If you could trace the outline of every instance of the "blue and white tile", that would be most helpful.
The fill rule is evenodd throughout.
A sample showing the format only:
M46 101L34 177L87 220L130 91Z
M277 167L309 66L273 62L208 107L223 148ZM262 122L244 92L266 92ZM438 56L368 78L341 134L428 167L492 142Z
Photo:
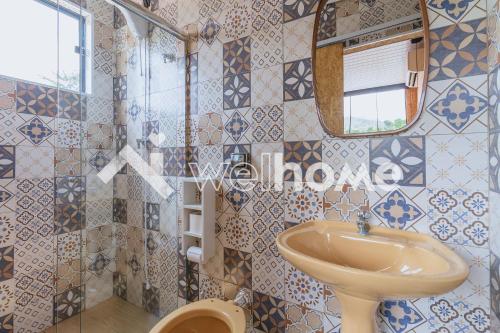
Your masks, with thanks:
M427 169L427 186L437 188L466 188L486 192L488 188L488 139L486 133L475 133L477 134L454 135L445 135L427 136L427 148L426 161Z
M449 1L429 0L427 3L427 11L429 18L430 29L434 29L455 24L461 22L465 22L485 17L486 13L486 0L455 0Z
M424 116L431 116L438 120L435 122L428 121L426 134L430 134L434 135L441 134L468 133L487 132L488 117L487 113L488 107L488 88L486 75L478 75L456 80L431 81L428 86L426 99L427 109Z
M370 139L370 175L373 183L378 184L383 182L386 184L397 184L401 186L426 186L426 141L424 136L415 136L413 137L394 137L378 139ZM402 178L398 180L394 179L386 179L385 174L380 173L384 168L390 164L399 166Z
M241 108L243 109L229 110L225 110L222 118L224 129L223 135L222 137L224 144L244 144L252 142L252 110L249 108Z
M285 261L285 287L286 285L285 294L285 301L293 303L302 306L306 308L322 312L324 312L325 305L324 292L324 284L298 270L289 263Z
M466 261L469 265L470 273L466 281L459 287L453 291L444 295L420 299L414 302L417 307L426 316L427 321L424 325L420 326L417 332L450 332L454 333L465 332L477 333L484 332L489 332L489 326L490 322L489 313L489 256L488 249L458 246L452 246L452 249Z

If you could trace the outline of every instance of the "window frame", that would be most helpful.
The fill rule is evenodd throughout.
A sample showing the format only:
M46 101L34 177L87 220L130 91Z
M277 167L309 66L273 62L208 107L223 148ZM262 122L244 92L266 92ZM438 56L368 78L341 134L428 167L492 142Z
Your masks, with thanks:
M81 13L82 12L78 13L72 10L54 2L50 0L33 0L54 10L58 13L62 13L73 18L78 20L79 24L79 45L75 47L75 52L78 49L80 57L80 86L78 92L81 93L86 93L87 82L86 77L87 71L86 57L87 27L87 20L86 16Z

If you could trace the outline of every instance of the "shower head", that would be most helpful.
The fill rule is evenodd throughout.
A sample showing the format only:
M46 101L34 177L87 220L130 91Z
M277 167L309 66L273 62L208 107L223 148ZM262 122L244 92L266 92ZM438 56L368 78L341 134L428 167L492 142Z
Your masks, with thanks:
M140 39L144 39L148 37L149 29L149 22L142 17L134 13L112 0L105 0L109 3L119 9L125 18L128 26L130 30L136 38Z

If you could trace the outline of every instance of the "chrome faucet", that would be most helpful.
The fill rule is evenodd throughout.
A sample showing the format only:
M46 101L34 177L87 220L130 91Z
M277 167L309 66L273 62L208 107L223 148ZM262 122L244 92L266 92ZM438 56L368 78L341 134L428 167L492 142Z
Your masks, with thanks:
M371 216L369 212L367 211L360 210L357 214L358 219L357 222L358 233L363 236L364 236L368 235L370 227L368 220Z

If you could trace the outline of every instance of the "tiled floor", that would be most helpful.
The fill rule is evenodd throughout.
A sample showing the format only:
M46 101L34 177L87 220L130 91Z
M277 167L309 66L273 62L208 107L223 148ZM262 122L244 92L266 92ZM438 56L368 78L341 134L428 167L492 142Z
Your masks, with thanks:
M147 333L155 325L158 319L154 316L146 312L142 309L124 301L118 297L114 297L82 313L81 316L77 315L59 324L57 328L54 326L43 333L80 333L80 326L82 327L81 332L86 333Z

